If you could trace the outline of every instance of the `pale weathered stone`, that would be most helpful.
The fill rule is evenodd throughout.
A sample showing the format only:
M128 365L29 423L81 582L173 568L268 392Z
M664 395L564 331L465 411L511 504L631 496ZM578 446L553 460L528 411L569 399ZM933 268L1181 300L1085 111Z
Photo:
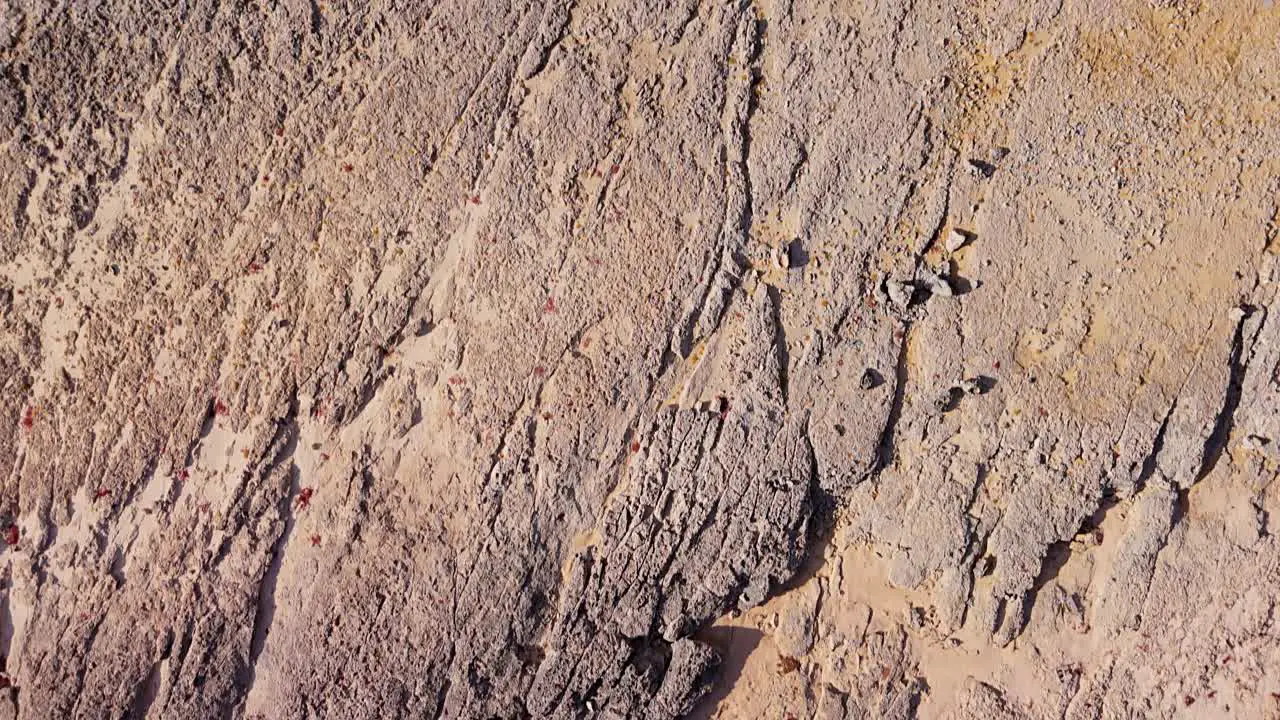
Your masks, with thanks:
M1280 711L1280 637L1274 619L1280 576L1280 331L1277 324L1280 16L1264 2L698 2L213 3L112 2L0 7L0 417L0 718L745 717L1270 717ZM756 642L721 643L717 622Z

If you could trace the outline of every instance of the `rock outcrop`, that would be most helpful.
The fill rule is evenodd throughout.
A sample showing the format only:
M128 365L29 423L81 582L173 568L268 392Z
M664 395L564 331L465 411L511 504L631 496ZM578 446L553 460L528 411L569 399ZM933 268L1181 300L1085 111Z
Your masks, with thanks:
M1280 464L1280 153L1280 11L1267 2L1090 2L570 1L145 3L120 1L59 7L17 2L0 9L0 416L1 718L953 717L957 718L1280 717L1280 551L1275 540Z

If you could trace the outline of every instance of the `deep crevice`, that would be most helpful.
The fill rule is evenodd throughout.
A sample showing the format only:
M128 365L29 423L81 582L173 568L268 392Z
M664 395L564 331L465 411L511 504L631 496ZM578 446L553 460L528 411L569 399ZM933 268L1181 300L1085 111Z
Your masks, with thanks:
M158 695L161 682L161 676L162 660L157 660L152 665L145 678L138 685L127 716L130 720L145 720Z
M901 344L895 366L895 385L889 414L879 440L875 464L868 477L877 475L887 467L893 460L894 437L896 432L896 426L900 420L904 404L906 384L908 379L907 354L911 325L904 321Z
M296 521L291 506L300 489L300 472L296 465L291 464L288 471L289 483L287 492L283 493L277 504L277 512L284 525L283 529L272 545L270 558L260 584L250 643L248 662L239 674L238 683L244 691L241 700L247 699L256 679L256 667L271 629L276 608L275 594L284 557L284 552L292 535ZM292 406L285 432L287 436L283 438L277 437L273 445L279 445L278 453L267 467L274 468L290 457L297 442L298 427L293 418L297 408Z
M789 370L790 356L782 316L780 291L772 286L767 286L767 292L770 303L771 318L773 323L775 352L778 365L778 381L784 407L788 404L789 396Z
M1242 314L1238 321L1232 342L1232 347L1229 359L1229 378L1223 404L1216 418L1212 431L1206 441L1199 470L1195 478L1197 482L1207 476L1215 467L1225 450L1234 422L1234 415L1241 401L1244 379L1249 360L1244 358L1245 346L1245 325L1258 308L1244 304L1240 309Z
M1178 398L1175 397L1163 418L1153 441L1151 449L1141 464L1141 469L1132 491L1135 495L1143 489L1146 483L1153 475L1157 468L1158 458L1164 447L1165 437L1169 423L1178 404Z

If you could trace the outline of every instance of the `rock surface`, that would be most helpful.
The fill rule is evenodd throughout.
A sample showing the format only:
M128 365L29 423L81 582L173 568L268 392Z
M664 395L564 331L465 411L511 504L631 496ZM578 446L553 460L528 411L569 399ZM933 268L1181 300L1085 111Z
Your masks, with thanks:
M1280 545L1280 323L1280 10L1267 0L879 2L787 1L209 2L0 6L0 416L1 718L676 718L997 718L1280 717Z

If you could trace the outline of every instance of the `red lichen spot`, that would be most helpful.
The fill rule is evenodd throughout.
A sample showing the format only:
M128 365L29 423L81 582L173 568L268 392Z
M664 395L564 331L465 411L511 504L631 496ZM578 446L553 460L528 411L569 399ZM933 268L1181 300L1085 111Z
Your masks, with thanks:
M18 544L20 537L20 531L16 524L8 527L5 532L4 538L7 545L12 547Z
M227 406L219 399L215 399L214 404L214 414L219 416L227 414L228 410Z
M557 307L555 301L553 297L548 297L545 302L543 308L543 313L549 314L557 312Z
M210 502L203 502L198 505L198 510L202 513L206 513L210 511Z
M1001 368L1001 362L996 360L993 364L993 368L996 370L1000 370Z
M55 306L58 308L62 308L64 303L64 299L60 296L56 296L55 299Z
M350 163L343 163L342 168L343 172L349 173L353 171L353 165Z
M317 534L312 534L309 539L311 546L315 547L321 545L321 536Z
M189 480L190 474L188 469L184 468L179 473L179 481L185 482Z
M465 384L465 380L462 376L458 375L453 375L448 378L448 383L451 385L460 385Z
M481 196L477 194L470 197L470 202L474 205L479 205L481 202Z
M1195 703L1195 698L1189 695L1185 695L1183 701L1185 706L1190 706Z
M270 175L263 175L261 179L261 183L265 185L269 183L270 179Z
M1048 412L1045 408L1042 407L1038 409L1038 410L1040 417L1048 417L1049 413Z
M641 446L639 442L633 440L630 446L630 451L633 453L639 453Z
M21 426L25 429L30 429L34 426L35 410L34 406L27 406L21 419Z
M585 350L589 348L592 344L592 340L589 336L581 340L580 347Z
M321 452L319 456L322 462L327 462L330 458L330 456L326 453Z
M277 127L275 130L275 135L278 137L283 137L284 133L284 129L281 125L281 127Z
M94 492L93 498L94 502L110 495L111 491L106 488L99 488Z
M260 263L254 262L250 262L247 267L247 272L250 274L256 274L262 271L263 267Z
M544 376L546 372L545 368L542 366L536 366L533 370L533 376L540 378Z
M1215 698L1217 693L1216 690L1212 690L1208 693L1207 694L1207 699L1211 699Z
M620 170L620 166L616 163L611 166L610 171L610 175L617 175Z
M298 496L295 501L296 507L300 510L308 509L314 492L313 488L309 487L303 487L300 491Z
M1231 662L1233 658L1232 657L1231 655L1227 655L1222 658L1221 662L1224 666L1225 665Z
M544 411L542 414L542 418L547 421L549 421L552 417L552 413L548 411Z

